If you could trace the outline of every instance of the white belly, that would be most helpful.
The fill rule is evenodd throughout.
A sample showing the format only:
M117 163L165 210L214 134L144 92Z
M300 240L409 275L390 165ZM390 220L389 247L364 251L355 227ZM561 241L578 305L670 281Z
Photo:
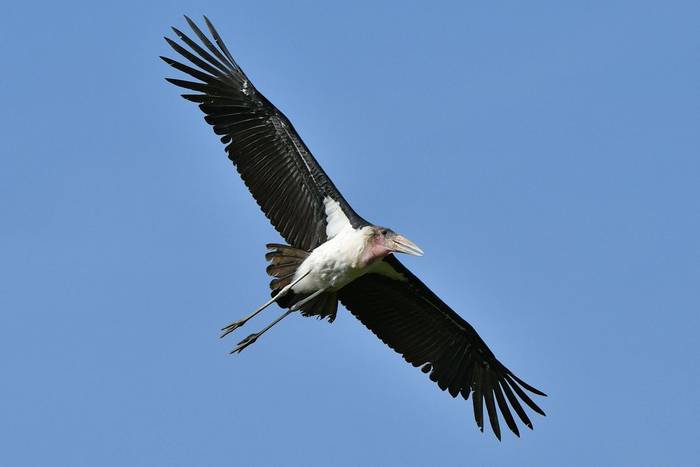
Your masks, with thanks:
M360 260L367 238L362 229L356 230L350 227L343 230L311 252L295 273L295 279L307 273L303 279L291 289L296 293L309 293L322 289L337 290L368 271L370 268L360 266Z

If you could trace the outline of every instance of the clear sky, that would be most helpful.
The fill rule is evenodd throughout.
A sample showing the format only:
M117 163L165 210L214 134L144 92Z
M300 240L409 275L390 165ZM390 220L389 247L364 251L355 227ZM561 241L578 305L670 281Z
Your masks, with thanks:
M699 356L697 338L700 321L700 6L697 1L647 1L367 2L246 2L230 1L12 2L4 6L0 21L2 62L0 196L0 466L563 466L695 466L700 456ZM219 328L255 308L268 297L263 243L280 240L250 197L197 108L162 78L178 75L157 58L171 53L163 40L171 25L186 27L181 14L209 15L256 86L292 120L300 134L355 209L370 221L390 226L418 243L427 254L404 262L477 329L503 363L551 397L539 400L548 417L533 416L535 428L518 439L506 433L502 442L476 429L470 403L454 400L380 342L344 309L334 324L294 316L237 357L226 355L235 342L279 313L274 308L227 340L218 340Z

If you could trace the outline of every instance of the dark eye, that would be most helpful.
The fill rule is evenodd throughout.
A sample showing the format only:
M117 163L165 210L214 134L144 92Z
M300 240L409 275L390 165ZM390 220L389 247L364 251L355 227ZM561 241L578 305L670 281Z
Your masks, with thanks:
M381 231L380 229L380 234L384 236L385 235L387 234L387 230L386 229L382 229Z

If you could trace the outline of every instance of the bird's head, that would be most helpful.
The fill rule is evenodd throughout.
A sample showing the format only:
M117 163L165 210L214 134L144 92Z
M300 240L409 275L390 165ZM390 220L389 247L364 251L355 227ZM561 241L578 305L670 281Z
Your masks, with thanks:
M384 257L392 253L403 253L415 256L422 256L423 252L416 244L399 234L390 229L379 226L371 226L366 227L367 243L363 257L365 265Z

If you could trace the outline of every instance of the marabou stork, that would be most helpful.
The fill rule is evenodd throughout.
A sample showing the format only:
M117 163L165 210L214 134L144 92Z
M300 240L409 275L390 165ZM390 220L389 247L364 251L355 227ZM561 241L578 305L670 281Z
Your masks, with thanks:
M213 43L193 21L184 17L201 44L174 28L175 34L189 49L166 37L168 44L191 64L187 65L162 56L166 63L198 80L166 79L172 84L191 91L181 97L198 104L215 133L220 136L229 157L262 210L289 245L267 244L267 272L274 277L270 284L272 298L248 316L223 328L223 337L244 324L273 302L287 310L261 331L244 338L231 352L241 352L275 324L293 312L334 320L339 301L382 341L424 372L443 390L448 390L453 397L460 395L466 400L471 393L476 424L483 432L484 404L494 433L500 441L498 407L502 418L513 433L519 436L519 430L510 408L527 427L533 426L520 401L539 414L545 415L525 391L544 396L542 392L525 383L499 361L473 328L438 297L395 257L394 253L423 254L415 244L390 229L369 223L353 210L312 155L288 119L257 90L236 62L209 20L204 18Z

